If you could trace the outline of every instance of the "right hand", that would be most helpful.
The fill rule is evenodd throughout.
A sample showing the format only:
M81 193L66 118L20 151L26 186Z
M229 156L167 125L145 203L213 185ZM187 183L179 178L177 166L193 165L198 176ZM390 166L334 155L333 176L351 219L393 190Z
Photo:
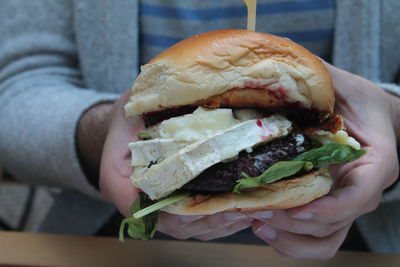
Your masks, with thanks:
M145 127L141 124L135 124L124 117L124 105L129 99L131 93L127 92L114 104L112 113L110 126L104 146L102 156L100 170L100 179L99 184L102 195L108 200L113 203L120 212L126 217L131 217L130 206L138 196L138 189L131 184L129 177L132 172L130 164L131 153L128 147L128 143L138 141L137 133ZM181 216L160 212L158 224L158 230L163 233L175 238L180 239L194 238L202 240L209 240L230 235L250 226L253 220L242 214L236 213L219 213L214 215L202 216Z
M293 258L322 259L326 260L334 256L345 238L347 233L355 219L364 214L375 210L380 203L382 192L396 181L399 173L398 157L396 152L395 119L400 117L399 104L395 105L396 99L387 94L375 84L363 78L330 65L326 64L334 83L336 91L335 111L343 116L348 132L358 140L367 152L364 156L357 160L349 163L332 165L330 168L334 183L332 190L326 195L302 206L290 209L264 213L264 220L253 215L256 219L253 225L253 232L282 255Z

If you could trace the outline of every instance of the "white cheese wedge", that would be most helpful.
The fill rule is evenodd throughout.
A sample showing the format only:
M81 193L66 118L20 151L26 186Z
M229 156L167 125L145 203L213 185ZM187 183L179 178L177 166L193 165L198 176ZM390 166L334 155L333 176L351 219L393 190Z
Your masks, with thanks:
M135 171L131 177L133 184L145 192L152 199L158 199L168 195L194 178L206 169L215 164L222 161L235 156L241 151L248 149L260 143L266 142L278 137L287 135L291 129L291 122L279 115L275 115L270 117L257 120L251 120L240 123L201 140L188 145L159 163L153 165L146 170L142 169Z
M323 144L335 143L348 145L352 147L358 151L361 147L360 143L350 136L348 134L345 130L339 130L334 134L324 131L320 131L311 136L311 138L312 138Z
M160 162L169 156L174 154L183 147L188 144L184 143L178 142L172 139L162 139L159 138L150 140L143 141L139 141L128 144L131 150L131 164L133 167L142 166L147 166L152 163Z
M239 122L234 117L231 109L216 109L210 110L199 107L193 113L169 119L161 122L158 128L160 137L166 139L173 139L182 142L194 142L203 139L207 136L212 135L220 131L231 127Z

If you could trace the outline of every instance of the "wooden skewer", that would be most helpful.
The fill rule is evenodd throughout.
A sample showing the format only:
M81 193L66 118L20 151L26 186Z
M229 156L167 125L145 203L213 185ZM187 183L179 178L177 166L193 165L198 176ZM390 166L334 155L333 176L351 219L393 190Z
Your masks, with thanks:
M255 31L256 25L256 12L257 0L243 0L247 7L248 12L247 17L247 30Z

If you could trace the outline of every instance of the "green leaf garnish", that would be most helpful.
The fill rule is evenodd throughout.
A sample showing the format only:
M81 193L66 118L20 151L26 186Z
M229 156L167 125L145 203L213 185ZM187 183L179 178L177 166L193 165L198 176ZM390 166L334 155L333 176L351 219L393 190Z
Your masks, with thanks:
M133 214L133 218L138 219L149 214L153 212L161 209L166 206L170 205L183 199L190 195L188 194L190 193L183 193L185 194L180 194L169 197L158 202L152 205L138 211Z
M331 144L327 144L315 149L306 152L301 154L293 159L295 161L308 161L312 163L316 168L334 164L353 161L359 158L367 152L363 149L357 150L352 147L348 145L332 143Z
M132 217L124 219L121 223L119 233L119 240L122 241L124 240L124 233L125 225L128 225L128 234L133 238L147 240L153 237L157 228L158 212L155 212L145 217L137 219ZM150 200L148 196L144 193L142 191L139 196L131 206L131 211L132 215L139 210L148 206L152 205L154 202Z
M255 177L250 176L245 173L241 174L246 178L238 181L238 183L233 187L233 192L238 193L245 189L258 187L267 184L272 183L286 177L292 176L302 170L308 171L313 168L312 163L305 161L281 161L276 163L267 169L264 173L259 176Z
M291 161L281 161L276 163L270 167L262 174L256 177L251 177L245 173L241 174L246 178L238 180L232 191L238 193L245 189L254 188L262 186L296 174L302 171L308 171L312 169L334 164L352 161L357 159L366 153L364 149L357 150L348 145L331 143L332 144L327 144L315 149L303 153L296 157Z
M126 225L128 225L128 233L130 237L138 239L145 240L151 239L154 235L156 231L157 227L158 216L159 210L168 205L172 204L185 198L189 195L188 193L184 194L174 195L170 197L164 199L156 203L149 198L145 193L141 192L135 202L132 204L131 209L132 217L124 219L121 223L119 231L119 239L122 243L124 239L124 230Z
M148 140L152 139L152 137L147 131L143 130L141 131L139 131L138 135L137 135L140 140Z

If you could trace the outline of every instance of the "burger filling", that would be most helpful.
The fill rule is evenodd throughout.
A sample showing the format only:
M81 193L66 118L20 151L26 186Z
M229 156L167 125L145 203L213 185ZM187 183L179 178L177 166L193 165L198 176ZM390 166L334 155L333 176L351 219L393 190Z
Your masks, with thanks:
M333 164L355 160L366 152L360 148L360 144L344 131L342 117L333 115L322 123L318 114L312 111L306 111L295 105L285 109L270 111L219 109L196 108L188 106L149 113L143 116L147 129L139 134L140 141L129 144L132 154L132 164L134 172L131 178L134 185L143 191L132 206L132 217L124 219L120 228L120 237L122 241L125 224L129 226L128 232L131 237L145 239L152 238L157 228L158 211L172 204L183 200L192 194L224 194L228 192L241 193L284 179L297 177L310 171ZM275 112L279 115L269 115Z
M148 135L153 139L140 142L131 143L130 147L132 151L132 164L135 168L132 178L134 185L140 188L153 199L164 197L183 186L209 168L221 162L231 161L239 157L240 152L249 153L255 148L281 137L285 137L293 130L292 123L281 115L274 115L262 118L262 114L249 110L234 112L230 109L218 109L210 110L198 108L191 114L168 119L148 129Z
M182 187L183 190L187 190L191 192L205 193L205 194L221 192L232 192L233 189L237 181L243 178L242 172L254 177L259 176L270 167L274 164L280 161L289 161L302 153L311 149L312 147L311 141L300 134L295 135L290 135L286 137L273 140L254 149L254 151L250 153L244 151L240 153L237 159L225 163L221 162L207 169L194 179Z
M261 175L277 162L290 161L313 148L311 140L315 143L322 144L336 143L349 145L355 149L360 149L360 145L343 130L343 123L340 116L333 116L324 123L314 126L304 127L304 121L294 120L289 120L280 115L269 116L262 112L250 109L238 109L234 110L225 108L207 109L200 107L192 111L191 106L180 107L146 114L145 121L149 124L157 123L148 127L146 131L141 133L141 137L148 140L131 143L130 147L132 151L132 165L135 169L132 178L134 185L140 188L154 200L167 196L178 189L196 193L219 193L237 191L235 187L241 179L245 178L244 173L249 177L257 177ZM301 117L304 113L294 114L294 108L281 113L290 114L292 118ZM304 173L307 169L300 169L295 176ZM331 153L328 149L325 153Z
M286 117L297 124L302 127L316 126L320 124L321 120L323 120L319 112L312 110L302 108L299 104L287 104L283 107L279 108L263 109L262 111L256 110L265 116L272 114L280 114ZM144 113L142 117L146 128L150 127L162 122L171 118L177 117L192 113L199 107L187 105L178 107L165 109L165 110Z

